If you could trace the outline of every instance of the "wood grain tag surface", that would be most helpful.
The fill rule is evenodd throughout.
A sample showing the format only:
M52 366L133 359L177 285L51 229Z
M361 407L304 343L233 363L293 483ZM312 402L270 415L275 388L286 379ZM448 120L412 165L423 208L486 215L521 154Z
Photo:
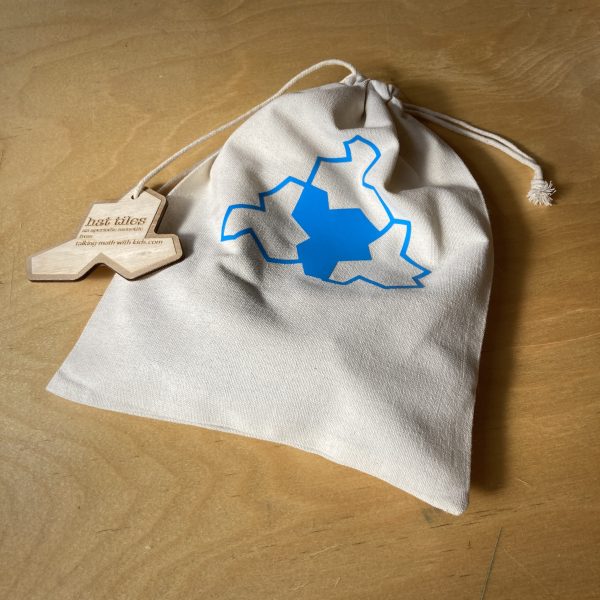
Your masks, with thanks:
M74 238L62 244L28 257L27 266L28 278L33 281L42 280L78 280L98 264L105 264L127 279L133 279L181 259L182 253L179 238L173 234L158 234L154 232L166 207L166 198L154 191L146 189L136 198L127 195L117 202L105 202L93 204Z

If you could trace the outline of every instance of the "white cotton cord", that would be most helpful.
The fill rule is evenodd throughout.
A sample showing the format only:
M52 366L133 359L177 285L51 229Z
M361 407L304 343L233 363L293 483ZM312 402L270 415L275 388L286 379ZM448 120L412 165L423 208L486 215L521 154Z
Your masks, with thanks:
M534 177L532 180L531 186L527 196L530 202L535 205L548 206L552 204L552 196L556 191L556 190L552 183L545 181L542 177L538 178Z
M527 198L534 205L548 206L552 204L552 195L557 191L551 182L545 182L540 165L530 156L526 154L515 145L501 136L474 126L466 122L426 108L412 104L402 103L405 110L410 114L421 117L462 135L489 145L498 149L529 168L534 172Z
M160 194L164 196L180 183L183 179L193 171L204 163L209 161L218 155L221 149L206 157L204 157L191 166L180 173L179 173L161 185L156 191Z
M241 115L224 124L219 126L208 133L196 139L173 154L158 165L142 178L134 188L131 193L133 198L138 197L148 181L169 165L191 149L213 137L219 133L237 124L251 116L274 100L281 96L299 81L318 70L328 66L340 66L349 70L352 75L356 76L357 72L354 66L344 61L336 59L328 59L320 62L302 71L290 80L278 91L273 95Z

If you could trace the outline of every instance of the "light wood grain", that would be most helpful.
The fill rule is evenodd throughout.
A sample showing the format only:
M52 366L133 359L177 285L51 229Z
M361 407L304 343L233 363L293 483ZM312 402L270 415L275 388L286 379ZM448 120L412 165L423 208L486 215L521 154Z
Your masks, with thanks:
M0 400L0 597L8 599L365 599L480 598L489 570L485 599L595 598L599 579L598 376L599 173L600 15L596 2L477 2L473 0L418 2L186 2L12 2L0 5L2 29L1 286L2 391ZM411 101L465 119L511 138L537 157L559 190L556 207L541 210L525 202L529 172L498 152L434 127L461 155L481 185L491 213L496 265L476 409L471 506L461 518L448 516L375 479L296 450L231 435L96 410L64 401L45 392L45 385L76 340L109 281L109 270L99 269L79 283L35 284L26 279L25 259L34 252L69 237L90 202L120 197L149 169L184 144L264 99L303 67L332 56L353 62L363 73L395 83ZM161 175L156 185L219 146L221 137ZM313 76L308 85L331 79L330 72Z
M150 188L134 198L129 192L117 202L93 203L74 237L59 245L36 253L27 259L27 277L33 281L73 281L82 277L98 264L107 266L127 279L134 279L176 261L183 256L179 238L174 234L156 234L155 230L163 215L167 199Z

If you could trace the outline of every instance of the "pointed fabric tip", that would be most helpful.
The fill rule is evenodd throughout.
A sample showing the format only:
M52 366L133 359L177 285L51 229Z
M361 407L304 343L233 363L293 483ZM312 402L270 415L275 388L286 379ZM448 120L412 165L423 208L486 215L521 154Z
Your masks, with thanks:
M556 191L552 183L539 179L533 179L527 196L530 202L535 205L546 206L550 206L552 203L552 196Z

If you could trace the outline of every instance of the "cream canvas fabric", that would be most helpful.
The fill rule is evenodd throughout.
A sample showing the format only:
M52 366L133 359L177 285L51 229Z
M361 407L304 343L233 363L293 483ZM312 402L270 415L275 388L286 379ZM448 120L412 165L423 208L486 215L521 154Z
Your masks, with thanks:
M490 227L484 200L476 182L455 152L406 110L392 86L353 73L341 82L283 95L265 105L233 132L220 151L189 172L168 195L169 206L160 230L180 234L185 258L175 265L133 282L115 276L74 348L47 387L54 394L96 407L227 431L297 447L375 476L451 514L462 514L468 503L472 421L477 374L492 274Z

